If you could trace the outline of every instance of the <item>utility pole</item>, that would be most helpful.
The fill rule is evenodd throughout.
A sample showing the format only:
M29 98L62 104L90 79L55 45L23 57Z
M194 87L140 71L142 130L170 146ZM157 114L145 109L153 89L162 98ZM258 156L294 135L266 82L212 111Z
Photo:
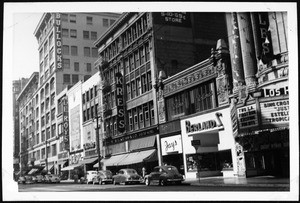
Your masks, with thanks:
M98 170L99 172L101 168L100 161L101 156L100 155L100 148L99 135L99 131L101 123L100 124L101 120L101 116L96 115L94 118L94 127L96 131L96 145L97 149L98 161Z

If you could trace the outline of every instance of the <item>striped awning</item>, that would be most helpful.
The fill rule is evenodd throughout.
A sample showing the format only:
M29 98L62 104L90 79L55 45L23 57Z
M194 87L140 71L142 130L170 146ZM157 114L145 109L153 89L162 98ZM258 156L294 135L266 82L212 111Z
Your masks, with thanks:
M30 175L36 172L37 171L39 170L35 168L34 168L32 169L27 173Z
M128 154L123 154L119 155L111 156L110 158L106 159L102 159L101 162L106 166L117 166L120 161L125 158ZM98 167L98 163L97 163L92 167L96 168Z
M118 163L118 165L127 165L139 163L143 162L144 160L151 156L155 153L156 149L152 149L150 150L141 151L137 152L129 153L128 156L127 156Z
M79 167L83 164L78 163L80 164L76 164L65 167L60 170L63 171L73 170L77 167Z

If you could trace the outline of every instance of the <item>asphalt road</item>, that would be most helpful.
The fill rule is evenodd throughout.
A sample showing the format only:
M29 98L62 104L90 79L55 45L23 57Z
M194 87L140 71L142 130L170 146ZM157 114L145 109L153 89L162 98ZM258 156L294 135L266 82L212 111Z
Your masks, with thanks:
M76 184L55 183L51 184L18 184L19 192L102 192L118 191L141 192L149 192L153 191L158 192L181 191L187 192L190 191L205 191L209 192L214 191L231 191L229 192L236 191L288 191L288 189L284 187L254 187L248 186L250 187L244 186L243 187L237 186L230 186L226 187L222 186L198 186L185 184L179 185L175 185L161 186L155 185L145 186L144 184L132 185L118 185L108 184L104 185L80 184Z

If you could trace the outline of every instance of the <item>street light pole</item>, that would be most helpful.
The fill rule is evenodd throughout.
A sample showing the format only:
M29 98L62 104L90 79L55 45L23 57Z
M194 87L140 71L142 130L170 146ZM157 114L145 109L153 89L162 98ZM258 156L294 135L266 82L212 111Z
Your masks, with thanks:
M45 161L46 165L46 174L48 174L48 156L47 143L47 139L45 142L46 147L45 148L46 157Z
M98 161L98 170L99 172L101 167L100 164L100 148L99 137L99 133L100 125L101 117L97 115L96 115L94 119L94 127L96 131L96 145L97 149Z

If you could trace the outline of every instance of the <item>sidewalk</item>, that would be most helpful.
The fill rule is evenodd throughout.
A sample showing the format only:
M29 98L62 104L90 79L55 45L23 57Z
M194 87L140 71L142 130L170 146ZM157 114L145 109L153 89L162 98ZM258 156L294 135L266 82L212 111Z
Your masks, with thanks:
M288 187L290 186L288 178L276 178L272 176L265 176L253 177L249 178L227 177L218 176L216 177L206 177L198 179L194 179L186 180L182 183L187 184L201 186L226 186L224 187L231 186L235 186L256 187Z

